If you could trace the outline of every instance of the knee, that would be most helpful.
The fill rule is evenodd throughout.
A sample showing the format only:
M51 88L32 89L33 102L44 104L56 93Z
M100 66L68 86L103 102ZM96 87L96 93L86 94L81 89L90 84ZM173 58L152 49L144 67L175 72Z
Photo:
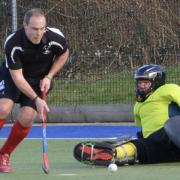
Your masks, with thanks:
M32 126L32 125L34 121L34 116L32 114L28 113L27 112L26 116L25 116L19 120L24 127L28 127Z
M1 105L0 108L0 118L6 118L9 114L11 111L11 107L3 105Z
M20 122L22 126L27 127L31 127L35 119L36 115L37 114L33 111L23 111L22 113L22 110L20 114L19 112L18 118L17 118L19 122Z

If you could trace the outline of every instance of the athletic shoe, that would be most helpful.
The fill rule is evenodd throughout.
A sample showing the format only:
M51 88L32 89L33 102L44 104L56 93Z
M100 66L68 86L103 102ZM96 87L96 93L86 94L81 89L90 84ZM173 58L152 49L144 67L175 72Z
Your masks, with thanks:
M0 154L0 173L11 173L12 172L12 168L10 167L9 160L9 155L7 154Z

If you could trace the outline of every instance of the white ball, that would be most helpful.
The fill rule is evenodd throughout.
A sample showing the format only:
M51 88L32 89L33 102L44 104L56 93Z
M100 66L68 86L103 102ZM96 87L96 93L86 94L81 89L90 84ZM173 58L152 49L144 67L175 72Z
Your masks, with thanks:
M112 172L116 172L118 168L116 164L112 163L110 165L109 163L108 170L108 171Z

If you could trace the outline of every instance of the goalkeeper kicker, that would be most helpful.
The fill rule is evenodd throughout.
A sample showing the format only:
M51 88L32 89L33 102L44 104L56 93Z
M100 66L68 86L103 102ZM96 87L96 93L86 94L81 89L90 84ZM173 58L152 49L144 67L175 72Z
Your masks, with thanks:
M77 144L74 149L74 157L79 161L83 163L93 165L106 166L110 164L111 163L115 163L119 165L128 164L134 164L136 161L136 148L133 143L130 142L131 138L129 137L122 137L118 139L113 141L94 142L92 141L82 142Z

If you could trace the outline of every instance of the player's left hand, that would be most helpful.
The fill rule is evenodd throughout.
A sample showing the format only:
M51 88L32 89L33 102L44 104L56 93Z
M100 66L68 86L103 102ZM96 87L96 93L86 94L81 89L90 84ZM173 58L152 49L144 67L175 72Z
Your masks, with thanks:
M40 85L41 91L42 91L46 90L46 94L48 92L51 86L51 79L46 77L46 76L40 81Z

